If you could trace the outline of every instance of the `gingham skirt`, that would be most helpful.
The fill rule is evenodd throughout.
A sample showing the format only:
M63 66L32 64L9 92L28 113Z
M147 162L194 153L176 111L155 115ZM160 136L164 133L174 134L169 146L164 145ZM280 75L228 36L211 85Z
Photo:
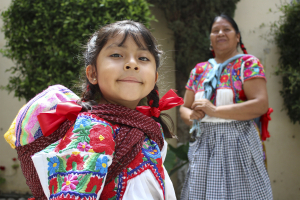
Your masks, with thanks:
M200 200L204 199L215 200L227 199L244 200L260 200L258 199L266 200L273 199L269 177L264 164L262 146L259 136L253 121L235 121L227 123L201 123L201 129L202 135L196 139L196 141L190 144L188 155L189 161L189 167L181 196L181 200Z

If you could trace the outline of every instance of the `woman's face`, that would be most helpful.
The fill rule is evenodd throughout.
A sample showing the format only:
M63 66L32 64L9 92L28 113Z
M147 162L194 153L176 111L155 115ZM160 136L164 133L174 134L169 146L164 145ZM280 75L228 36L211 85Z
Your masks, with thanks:
M211 44L216 54L219 52L233 51L236 50L238 42L239 42L240 38L240 34L237 34L232 26L227 20L220 17L219 16L215 22L214 22L212 27L210 36Z

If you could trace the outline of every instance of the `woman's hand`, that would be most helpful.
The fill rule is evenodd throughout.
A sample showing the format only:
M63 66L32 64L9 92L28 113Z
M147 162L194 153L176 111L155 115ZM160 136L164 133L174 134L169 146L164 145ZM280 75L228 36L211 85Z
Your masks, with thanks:
M198 120L204 118L205 114L203 111L199 110L200 111L192 110L191 114L190 115L190 120Z
M198 99L200 100L195 100L192 105L191 108L193 111L194 112L198 113L201 112L204 114L206 114L212 117L218 117L216 116L217 112L217 107L210 102L209 100L205 99ZM191 115L192 116L193 112ZM201 117L202 118L205 116Z

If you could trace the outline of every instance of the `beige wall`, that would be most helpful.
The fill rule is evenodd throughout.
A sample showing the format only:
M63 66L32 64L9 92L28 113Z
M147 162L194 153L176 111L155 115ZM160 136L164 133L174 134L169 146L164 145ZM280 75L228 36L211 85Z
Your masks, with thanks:
M17 192L22 193L29 191L29 189L25 182L25 178L24 178L20 168L15 171L10 167L15 163L11 158L17 158L17 154L15 150L10 147L8 143L4 139L3 135L8 129L12 121L20 108L26 101L18 101L18 99L13 97L13 93L9 94L8 95L7 91L0 90L0 153L0 165L6 167L6 169L3 173L6 180L6 184L0 185L0 192L9 192L13 191ZM0 53L0 85L5 85L8 83L8 79L9 73L4 71L12 66L13 66L13 62L9 59L5 58ZM12 0L1 0L0 7L0 12L7 9L11 1ZM0 48L3 48L5 44L4 36L3 32L0 32ZM0 20L0 28L3 25L2 20Z
M268 169L273 191L274 199L290 200L295 199L300 199L300 125L293 125L287 115L286 111L282 111L283 105L283 100L278 92L281 90L280 77L273 75L278 64L278 50L274 44L267 43L267 41L259 37L270 29L268 28L258 28L262 23L269 24L269 23L279 19L280 13L269 12L270 7L272 11L278 11L275 4L280 5L281 0L241 0L237 5L237 9L235 13L235 19L240 28L244 43L249 53L254 55L260 59L266 70L268 95L269 95L269 106L275 109L271 116L272 120L269 125L269 129L271 136L266 142L268 165Z

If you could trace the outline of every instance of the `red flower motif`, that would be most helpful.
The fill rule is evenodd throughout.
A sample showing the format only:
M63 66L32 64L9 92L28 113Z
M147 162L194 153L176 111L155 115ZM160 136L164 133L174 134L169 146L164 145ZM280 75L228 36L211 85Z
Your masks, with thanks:
M50 194L55 194L57 191L58 185L57 178L54 178L50 180L49 186ZM52 189L53 187L53 191Z
M196 74L202 74L204 70L202 66L197 66L196 70Z
M15 161L18 159L14 158L11 160Z
M234 64L233 68L236 70L240 67L240 63L238 62L235 64Z
M245 96L244 90L240 90L239 93L239 99L243 101L246 101L247 99L246 94Z
M91 145L93 150L98 153L106 151L105 152L106 154L111 155L113 154L115 147L115 142L114 142L112 130L110 126L105 126L101 124L96 124L98 125L94 125L90 131L89 137L90 139L90 145Z
M67 167L66 169L67 171L72 170L72 163L75 162L77 163L77 170L82 170L84 169L83 165L84 165L83 157L79 154L75 155L77 154L73 154L68 158L67 163Z
M249 69L248 69L244 71L244 77L250 77L252 75L252 71Z
M102 180L104 178L98 178L96 175L95 177L91 177L86 189L85 192L91 192L93 189L95 185L97 187L95 193L96 194L97 194L99 190L100 190L103 183Z
M6 169L5 166L0 166L0 170L3 171Z
M220 82L222 83L226 83L227 82L229 77L227 76L229 75L223 75L222 77L221 75Z
M65 136L60 140L58 145L56 146L54 151L56 152L60 152L58 151L62 150L67 147L67 146L71 141L71 139L70 139L73 134L73 128L70 128L67 132Z

